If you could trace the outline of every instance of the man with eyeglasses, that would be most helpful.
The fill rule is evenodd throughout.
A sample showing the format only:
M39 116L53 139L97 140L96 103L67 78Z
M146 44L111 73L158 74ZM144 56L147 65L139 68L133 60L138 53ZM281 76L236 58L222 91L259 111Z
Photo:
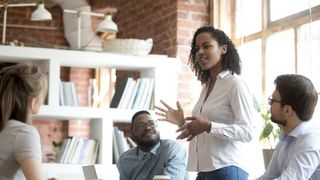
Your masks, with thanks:
M275 123L280 124L283 128L283 132L277 145L270 163L265 172L259 179L266 180L272 179L283 180L309 180L320 180L320 129L315 127L309 121L312 117L317 103L318 97L317 92L309 79L301 75L291 74L279 75L275 80L275 84L276 88L273 93L268 99L271 113L271 120Z
M167 175L171 177L171 180L188 180L189 178L188 173L186 169L187 159L187 155L185 150L183 146L176 141L170 140L160 140L160 134L157 128L157 122L153 119L148 111L139 111L134 114L132 118L131 125L131 137L137 145L137 147L131 149L121 155L117 163L117 167L120 175L120 180L152 180L155 175Z

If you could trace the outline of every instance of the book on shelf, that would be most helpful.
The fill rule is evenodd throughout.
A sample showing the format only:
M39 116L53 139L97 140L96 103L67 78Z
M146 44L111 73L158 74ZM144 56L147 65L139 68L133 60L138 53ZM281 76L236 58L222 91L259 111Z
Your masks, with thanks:
M113 68L96 68L95 71L95 77L97 84L96 82L98 92L97 97L97 107L108 107L110 106L111 98L114 90L113 86L114 88L115 74L116 70Z
M145 108L143 107L147 97L149 86L150 88L150 80L149 78L145 78L145 83L146 81L145 87L144 85L143 89L141 89L142 94L141 99L140 99L138 104L137 109L141 109Z
M79 137L74 137L76 136L72 137L71 137L64 140L60 151L57 157L57 163L76 164L93 164L96 162L98 153L99 146L99 142L97 140L91 139L86 139Z
M88 155L87 155L89 152L89 144L91 139L84 139L83 146L81 149L80 155L78 159L78 162L76 163L83 164L86 162L86 159Z
M141 78L141 80L139 88L138 88L135 100L133 103L132 109L138 109L141 101L142 101L143 93L145 92L143 92L146 87L147 83L147 79L145 78Z
M152 79L148 79L149 81L149 82L146 94L143 105L142 104L141 109L149 109L151 104L152 98L153 98L152 95L154 91L154 86L155 82L153 78Z
M137 144L130 138L132 137L126 137L127 141L130 146L130 149L137 146Z
M120 157L119 152L117 142L114 131L113 131L112 135L113 135L112 141L113 145L112 143L113 147L113 164L115 164L119 159L119 155Z
M119 131L121 139L120 137L120 141L121 140L123 141L121 142L123 146L123 150L120 155L125 152L129 150L129 145L127 141L125 135L124 137L124 132L123 131Z
M67 163L69 158L74 145L76 140L76 137L72 137L67 139L70 139L67 141L69 141L66 148L63 152L61 150L60 153L63 153L61 160L59 163Z
M128 104L127 108L129 109L133 109L133 105L136 99L138 90L140 85L141 79L139 79L141 78L137 79L133 90L132 94L128 103Z
M94 140L90 141L89 142L89 149L85 162L87 164L94 164L96 161L97 154L96 154L98 151L99 144L98 141Z
M117 82L115 94L114 95L110 107L114 108L129 109L147 109L152 105L152 101L154 89L154 86L155 82L153 78L140 78L136 80L132 79L134 78L129 77L124 80L121 80Z
M117 161L120 155L130 149L130 147L125 136L123 131L119 130L119 128L115 126L113 130L114 130L114 134L113 132L114 138L113 136L114 141L114 145L113 152L115 157L115 161Z
M61 106L65 105L65 102L64 98L65 94L64 96L63 84L61 80L60 79L59 86L59 101L60 105L63 105Z
M120 156L123 151L124 153L124 147L122 143L123 141L121 140L120 129L119 131L118 127L114 127L114 132L117 148L118 146L118 153Z
M71 138L68 138L64 139L60 149L60 152L57 157L57 161L58 163L62 163L64 158L65 158L67 150L66 152L66 150L70 144L71 140Z
M117 108L118 106L125 89L128 79L127 77L126 79L122 80L118 80L116 83L115 92L111 101L110 106L112 108Z
M79 161L81 154L80 154L83 148L84 148L83 143L84 145L84 139L82 138L77 138L77 140L78 142L73 155L74 156L70 157L70 159L69 163L75 164L79 163Z
M96 79L89 79L88 96L88 106L91 107L98 107L98 90L97 83Z
M127 105L129 101L130 96L132 96L132 92L134 88L135 80L134 81L132 77L129 77L126 84L124 91L120 99L120 101L117 108L121 108L122 109L127 108Z
M59 88L59 95L60 105L65 106L78 106L78 101L75 86L76 85L72 82L66 82L60 81Z
M141 78L141 85L140 85L136 96L137 96L135 100L132 108L135 109L147 109L150 107L152 100L153 96L152 95L154 91L154 79L152 78Z
M154 109L155 99L154 95L155 96L154 90L151 95L150 102L148 109L151 109L149 110Z
M76 91L75 87L75 83L71 82L68 82L68 85L71 87L69 87L71 90L72 99L72 103L71 106L78 106L78 100Z
M72 144L71 145L70 154L69 152L68 156L66 160L66 163L70 164L71 162L72 164L72 160L75 155L76 152L79 144L80 143L79 138L75 137L74 136L74 140Z
M96 163L98 158L96 157L98 157L99 149L99 141L93 141L95 142L93 154L91 159L91 163L94 164Z
M119 159L120 155L128 150L137 146L135 142L129 137L125 137L123 132L117 127L115 126L113 130L113 137L112 141L113 145L113 164L115 164Z

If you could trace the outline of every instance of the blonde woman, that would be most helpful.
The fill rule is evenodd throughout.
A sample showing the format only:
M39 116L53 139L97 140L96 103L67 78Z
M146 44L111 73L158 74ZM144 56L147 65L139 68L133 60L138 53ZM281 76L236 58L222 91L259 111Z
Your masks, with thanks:
M38 132L32 125L32 115L37 114L47 93L47 80L46 76L39 67L33 64L17 64L2 68L0 71L0 150L0 179L5 180L14 179L15 176L20 166L27 180L41 180L45 179L44 175L41 170L41 152L40 137Z

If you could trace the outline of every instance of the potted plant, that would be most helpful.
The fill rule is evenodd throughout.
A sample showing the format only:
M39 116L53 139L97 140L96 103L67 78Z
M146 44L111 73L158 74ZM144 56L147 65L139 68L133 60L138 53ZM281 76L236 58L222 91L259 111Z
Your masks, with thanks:
M260 112L261 116L264 121L264 124L262 130L260 134L259 140L264 143L263 153L265 169L268 166L269 162L270 161L276 145L278 143L280 135L282 131L282 127L277 124L272 122L271 119L271 114L269 110L268 110L264 112Z

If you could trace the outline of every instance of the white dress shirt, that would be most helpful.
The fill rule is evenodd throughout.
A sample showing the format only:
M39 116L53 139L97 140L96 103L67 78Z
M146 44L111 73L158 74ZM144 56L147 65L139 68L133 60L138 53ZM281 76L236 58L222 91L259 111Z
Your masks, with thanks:
M286 137L282 134L280 138L280 141L277 145L272 158L268 167L264 175L259 178L261 180L269 180L273 179L282 180L309 180L307 179L316 180L320 180L320 129L312 126L310 122L303 122L298 126Z
M193 110L192 115L206 117L211 121L211 129L210 133L204 132L200 134L190 141L189 148L188 170L190 171L207 172L234 165L248 172L246 161L244 158L246 149L252 139L253 129L253 114L255 110L253 104L253 97L244 81L236 74L232 74L228 71L223 71L218 75L213 89L205 102L205 97L209 88L205 85L204 85L198 101Z

